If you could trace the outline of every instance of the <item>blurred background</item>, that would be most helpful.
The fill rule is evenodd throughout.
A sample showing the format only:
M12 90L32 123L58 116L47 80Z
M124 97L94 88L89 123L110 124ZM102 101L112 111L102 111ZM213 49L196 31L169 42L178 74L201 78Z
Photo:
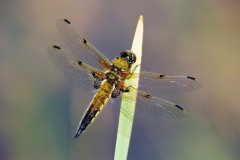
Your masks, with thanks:
M45 49L54 44L67 48L57 31L55 24L57 18L67 18L84 37L91 42L111 60L122 51L130 48L139 16L143 14L145 24L143 50L142 70L171 75L187 75L196 77L201 82L202 86L199 90L189 93L169 96L168 99L182 106L188 113L188 118L184 120L173 120L135 116L131 142L129 150L128 160L143 160L147 159L156 160L237 160L240 156L240 107L239 103L240 89L240 3L236 0L204 0L200 1L184 0L153 0L147 1L143 0L121 1L94 0L90 1L76 0L63 1L55 0L20 0L1 0L0 5L0 160L36 160L40 159L53 160L75 160L80 159L93 160L97 159L113 160L118 123L119 107L109 103L89 129L74 142L72 138L80 119L93 96L69 85L69 82L50 60Z

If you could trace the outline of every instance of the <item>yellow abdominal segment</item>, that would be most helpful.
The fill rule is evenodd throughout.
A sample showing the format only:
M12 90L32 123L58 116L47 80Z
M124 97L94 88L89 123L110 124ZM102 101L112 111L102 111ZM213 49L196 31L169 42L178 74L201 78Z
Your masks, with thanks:
M100 112L102 110L104 106L108 101L114 89L114 85L113 85L106 80L105 79L102 83L101 87L100 87L95 95L81 120L76 133L75 138L79 137L79 135L87 129L94 120L95 118Z
M90 104L91 108L91 112L97 111L96 110L96 109L98 110L97 114L94 116L96 117L98 113L102 110L104 106L108 101L111 95L114 88L114 86L107 81L103 81L102 85L101 86L95 95Z
M79 127L85 130L86 129L87 129L94 120L95 118L100 112L103 108L104 106L108 101L114 89L114 85L105 80L106 81L103 81L101 86L98 90L91 102L84 115L80 123L80 125Z

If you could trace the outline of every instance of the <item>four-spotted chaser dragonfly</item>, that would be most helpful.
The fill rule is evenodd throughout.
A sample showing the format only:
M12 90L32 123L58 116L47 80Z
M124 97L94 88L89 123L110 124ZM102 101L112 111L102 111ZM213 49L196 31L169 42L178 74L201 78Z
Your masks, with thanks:
M95 89L96 93L80 122L75 135L74 138L79 137L81 133L85 131L90 125L106 104L110 98L115 99L119 99L123 94L128 93L137 100L136 112L155 116L175 118L184 118L186 114L183 108L176 104L160 98L156 97L150 94L157 94L162 92L169 93L183 91L191 91L199 88L200 84L194 77L188 76L172 76L142 71L139 73L135 73L131 68L132 64L136 62L136 55L129 50L124 51L111 62L109 61L107 57L82 36L78 34L67 19L59 19L56 24L57 28L67 44L72 53L70 53L55 45L49 48L48 52L52 60L71 80L85 91L93 92ZM128 86L124 80L139 77L140 82L138 89L133 86ZM139 90L141 89L150 93Z

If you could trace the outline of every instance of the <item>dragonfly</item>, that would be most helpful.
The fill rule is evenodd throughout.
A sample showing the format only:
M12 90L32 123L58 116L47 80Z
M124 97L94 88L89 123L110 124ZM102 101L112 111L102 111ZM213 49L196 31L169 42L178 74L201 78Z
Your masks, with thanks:
M95 94L80 121L74 138L78 138L93 122L110 99L117 100L121 99L122 95L127 93L130 101L133 100L137 100L137 103L135 112L143 115L178 119L186 117L186 112L183 108L176 104L156 96L162 93L176 93L197 90L200 86L199 80L191 76L173 76L143 71L135 72L136 68L132 69L132 65L136 62L137 56L130 50L126 50L122 52L111 61L100 51L81 35L78 33L69 20L65 19L59 19L56 23L57 29L67 44L71 52L69 52L56 45L49 47L47 51L51 59L59 69L63 71L67 77L71 80L71 84L78 86L85 92L90 92ZM140 81L138 87L125 84L125 80L138 77Z

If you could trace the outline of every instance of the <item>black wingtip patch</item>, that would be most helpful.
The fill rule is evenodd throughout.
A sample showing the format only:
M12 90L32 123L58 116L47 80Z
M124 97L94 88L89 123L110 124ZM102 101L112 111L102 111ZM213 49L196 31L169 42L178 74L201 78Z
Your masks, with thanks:
M85 39L83 39L83 43L86 44L87 42L87 40Z
M147 95L144 97L149 98L151 97L151 95Z
M61 48L59 46L53 45L53 48L59 49L60 51Z
M78 60L78 64L81 65L82 65L82 61Z
M165 75L159 75L160 79L161 78L165 77Z
M69 20L65 19L64 20L65 22L69 24L71 24Z
M175 105L176 107L183 111L184 109L178 105Z
M187 76L187 78L192 80L196 80L196 78L189 76Z

